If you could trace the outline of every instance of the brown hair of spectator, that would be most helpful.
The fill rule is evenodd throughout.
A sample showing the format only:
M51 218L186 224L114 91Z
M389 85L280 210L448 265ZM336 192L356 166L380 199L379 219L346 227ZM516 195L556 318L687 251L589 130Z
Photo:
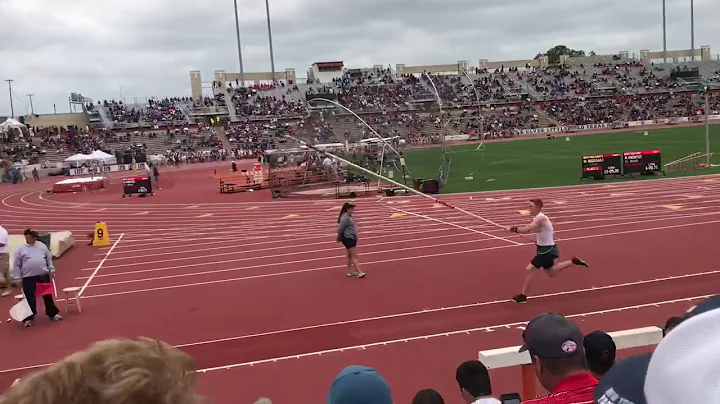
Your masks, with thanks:
M543 205L543 201L541 199L537 199L530 199L529 202L533 203L538 210L542 209Z
M417 392L412 401L412 404L445 404L444 400L440 394L436 390L432 389L425 389Z
M578 372L586 371L588 370L585 357L582 351L578 354L564 358L539 358L539 359L545 369L546 368L548 372L555 376L562 377L566 375Z
M86 350L72 354L56 364L23 379L16 385L10 388L0 400L0 404L104 404L115 403L138 404L199 404L199 397L194 394L195 384L194 362L187 354L160 341L143 338L139 340L107 340L95 343Z

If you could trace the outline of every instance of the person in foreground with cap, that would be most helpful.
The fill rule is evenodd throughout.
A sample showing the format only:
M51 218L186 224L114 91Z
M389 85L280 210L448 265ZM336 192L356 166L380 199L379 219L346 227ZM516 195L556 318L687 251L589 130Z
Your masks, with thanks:
M720 294L708 299L690 310L681 323L665 336L653 353L631 357L615 365L601 381L595 392L596 404L703 404L720 403Z
M337 241L342 243L346 247L347 265L347 276L361 278L366 277L365 273L361 271L356 248L358 240L358 233L356 224L352 216L355 206L350 203L345 203L342 207L338 217L338 232Z
M340 372L331 385L330 390L327 396L326 404L393 404L390 388L384 378L373 368L362 366L353 365L347 367Z
M561 315L556 313L543 313L530 322L523 333L523 344L520 348L520 352L528 351L539 382L550 394L540 398L527 400L523 403L540 404L588 404L593 403L593 393L599 381L587 370L583 346L583 335L577 325L571 322Z
M24 232L26 244L22 246L15 252L13 270L13 274L16 279L22 279L22 289L33 314L27 318L23 320L25 327L30 327L37 311L36 300L36 290L39 283L51 283L55 270L52 260L52 256L46 245L38 241L38 232L28 229ZM42 296L44 302L46 315L53 321L58 321L63 318L59 315L59 310L55 304L52 294L47 294Z
M614 366L616 357L616 346L612 337L608 334L602 331L597 330L585 336L583 342L587 366L591 373L599 380Z

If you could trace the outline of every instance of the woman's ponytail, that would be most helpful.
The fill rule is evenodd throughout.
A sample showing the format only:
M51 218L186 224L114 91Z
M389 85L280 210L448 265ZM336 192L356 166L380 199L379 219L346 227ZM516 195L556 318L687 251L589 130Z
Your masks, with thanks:
M338 223L339 223L343 215L344 214L348 211L350 204L351 203L344 203L339 213L338 219Z

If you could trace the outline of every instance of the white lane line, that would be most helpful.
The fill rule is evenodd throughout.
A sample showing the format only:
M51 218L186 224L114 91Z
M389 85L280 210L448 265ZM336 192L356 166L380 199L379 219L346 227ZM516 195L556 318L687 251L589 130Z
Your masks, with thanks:
M555 234L576 232L611 227L621 226L626 227L630 225L648 223L656 221L668 222L672 220L679 220L698 217L713 216L719 215L720 212L692 214L687 216L665 217L657 219L594 226L580 227L571 229L557 230ZM336 248L327 248L325 249L319 249L303 251L294 251L290 253L277 254L252 257L246 257L227 260L209 262L206 264L216 264L245 261L254 259L282 257L312 253L332 251L336 251ZM398 248L390 250L368 251L363 252L364 255L381 254L381 253L411 250L421 248L441 247L459 244L466 244L493 240L493 238L460 241L456 241L448 243L436 244L429 246L413 246L402 248ZM185 261L191 259L209 258L229 255L231 256L241 254L241 251L226 253L218 253L207 255L202 255L176 258L154 261L144 261L141 265L150 264L158 264L170 261ZM164 271L163 267L149 270L129 271L103 275L100 277L114 276L118 276L131 273ZM119 264L109 265L108 268L129 267L138 266L138 263L127 263L125 264ZM300 263L305 261L296 261L284 262L288 264ZM187 267L197 266L205 264L187 264ZM93 270L93 268L84 268L80 271L88 271ZM175 269L186 266L174 266L167 269ZM298 248L303 247L304 244L290 246ZM598 234L598 236L617 234L615 233ZM693 224L704 224L713 222L703 222L701 223L690 223ZM384 246L388 243L371 244ZM559 238L560 241L574 238ZM413 242L413 239L407 239L406 242ZM456 237L462 237L462 235L456 235ZM521 243L517 245L529 245ZM175 255L181 254L175 251ZM664 227L659 227L656 229L661 229ZM252 251L257 252L257 249Z
M91 276L87 278L87 280L78 293L78 296L82 296L87 287L89 286L93 279L99 271L103 265L106 259L110 256L116 245L120 242L124 235L124 233L121 233L117 240L113 244L107 252L105 256L102 261L98 264Z
M451 306L407 312L349 320L293 328L253 334L189 343L175 346L178 347L184 347L204 345L253 338L303 331L326 328L351 324L362 323L434 313L501 304L508 304L510 300L506 299ZM610 285L543 294L529 297L534 300L552 297L571 295L583 293L628 287L675 280L705 276L709 275L720 274L720 270L689 274L670 276L662 278L636 281Z
M86 299L150 292L208 285L222 283L297 274L315 272L345 267L342 265L336 265L325 267L304 269L284 272L260 274L256 275L200 282L142 289L133 289L124 291L107 293L87 296ZM481 248L477 249L456 251L418 256L380 260L366 263L366 264L373 264L412 260L438 257L451 255L473 253L484 251L518 247L513 245L501 245L503 246ZM561 241L578 240L616 235L660 230L709 224L720 223L720 220L707 222L677 225L633 230L603 234L597 234L573 237L560 240ZM226 269L192 274L183 274L175 276L168 276L153 278L146 278L137 280L114 282L98 285L92 287L107 286L131 283L146 283L146 281L154 279L166 279L180 277L185 277L191 275L196 276L206 274L212 274L218 272L238 271L249 268L230 268ZM273 264L286 266L288 262ZM265 265L256 265L252 267L267 266ZM133 272L147 272L147 270ZM177 267L171 267L165 269L172 269Z
M417 340L430 339L437 337L464 334L480 331L490 332L499 329L527 325L527 321L489 326L448 332L373 343L308 353L283 357L272 358L263 360L241 363L198 370L197 372L204 373L217 370L221 370L273 362L289 359L299 359L305 357L321 355L327 353L333 353L392 344L400 342L409 342ZM628 310L654 307L685 302L691 302L708 298L715 295L703 295L643 304L575 314L566 315L567 318L585 317L602 314L619 312ZM175 348L189 347L261 336L277 334L291 330L284 330L279 332L274 332L207 341L174 345ZM53 364L49 363L0 370L1 374L47 367ZM343 323L361 322L358 320L352 320ZM297 328L298 331L309 327ZM539 298L544 296L537 296L533 298Z
M221 370L226 370L235 368L251 366L267 363L272 363L292 359L298 359L334 353L338 353L353 350L362 350L374 347L385 346L399 343L433 339L439 337L447 337L455 335L466 334L483 331L490 332L503 328L508 329L512 327L525 326L530 320L527 321L503 324L432 334L358 345L312 352L282 357L278 357L248 362L239 363L196 370L197 373L206 373ZM570 318L585 317L645 308L656 307L663 305L697 301L708 298L715 295L702 295L684 298L616 308L605 310L566 315L565 317Z

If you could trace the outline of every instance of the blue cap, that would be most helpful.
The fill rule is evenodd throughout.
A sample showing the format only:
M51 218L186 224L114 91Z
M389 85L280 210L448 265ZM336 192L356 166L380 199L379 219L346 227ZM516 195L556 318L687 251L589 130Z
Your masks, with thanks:
M384 378L373 368L362 366L353 365L347 367L340 372L332 384L326 400L326 404L393 404L390 388Z
M651 353L628 358L612 367L599 382L594 394L595 401L599 404L647 404L644 392L645 379L647 374L651 357Z

